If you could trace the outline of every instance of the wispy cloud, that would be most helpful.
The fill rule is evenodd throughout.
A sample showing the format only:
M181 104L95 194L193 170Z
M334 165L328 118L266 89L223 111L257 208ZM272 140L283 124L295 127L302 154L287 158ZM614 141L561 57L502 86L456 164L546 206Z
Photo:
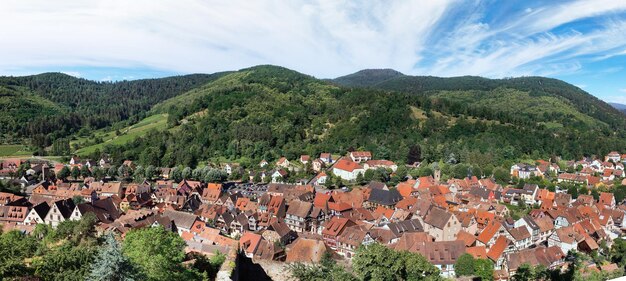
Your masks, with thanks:
M514 4L496 5L486 0L465 1L453 0L429 1L288 1L266 0L251 1L151 0L98 0L88 1L6 0L0 10L0 26L11 26L0 30L0 38L10 38L11 44L0 44L0 74L13 74L15 69L28 70L66 66L143 69L174 73L211 72L243 68L259 64L277 64L321 77L334 77L365 68L393 68L406 73L450 76L457 75L482 75L492 77L527 75L560 75L582 71L586 63L626 54L626 1L604 0L581 0L550 2L526 1ZM97 78L127 79L138 75L101 74Z

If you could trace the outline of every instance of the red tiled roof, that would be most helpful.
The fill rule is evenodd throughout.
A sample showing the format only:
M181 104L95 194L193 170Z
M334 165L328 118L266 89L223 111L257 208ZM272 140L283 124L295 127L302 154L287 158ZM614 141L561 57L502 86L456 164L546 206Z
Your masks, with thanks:
M471 255L475 258L480 259L486 259L487 257L486 247L484 246L477 246L473 247L468 247L465 252Z
M335 168L346 171L351 172L352 172L357 169L363 169L363 167L357 163L347 159L342 159L338 161L337 162L334 167Z
M492 246L487 254L488 257L495 262L501 257L505 249L506 249L510 242L506 237L502 236L499 236L494 245Z

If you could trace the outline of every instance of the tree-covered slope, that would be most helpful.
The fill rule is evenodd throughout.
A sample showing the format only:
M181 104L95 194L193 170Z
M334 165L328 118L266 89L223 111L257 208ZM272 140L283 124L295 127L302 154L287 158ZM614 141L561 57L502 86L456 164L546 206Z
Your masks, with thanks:
M392 79L404 76L405 75L401 73L392 69L365 69L352 74L333 79L333 82L345 86L374 86L376 85Z
M625 114L626 114L626 105L617 103L608 103L612 106L619 110Z
M441 91L454 91L458 93L471 91L474 98L470 100L465 99L463 104L455 105L459 111L463 111L475 109L483 109L491 111L490 115L505 114L508 110L528 116L525 121L534 123L545 122L548 115L549 121L568 122L567 119L576 119L573 123L584 122L578 116L570 116L572 109L597 120L594 126L605 124L611 129L623 129L626 125L625 115L610 105L582 90L570 84L556 79L541 77L525 77L505 79L492 79L470 76L444 78L428 76L409 76L403 75L388 79L372 85L367 78L360 81L353 79L348 83L344 83L345 76L333 80L335 84L353 87L365 87L431 96L441 95ZM484 98L491 95L497 96L503 91L514 90L525 95L525 101L521 103L512 102L499 108L495 108ZM549 97L552 102L556 102L560 105L553 110L538 112L526 106L534 101L527 100L540 98ZM454 103L455 95L445 94L449 102ZM550 114L563 115L560 117L549 117ZM509 118L516 119L520 116L512 116Z
M0 132L0 136L16 139L22 137L31 138L35 146L48 146L56 139L64 137L74 133L83 128L96 129L102 128L120 121L129 120L135 122L145 117L145 112L151 109L153 105L221 77L225 73L208 74L198 74L155 79L113 82L98 82L82 79L59 73L46 73L37 75L18 77L0 77L0 87L16 89L23 93L20 97L28 96L31 101L40 101L53 108L61 108L65 110L34 110L33 105L25 104L23 99L17 99L17 95L7 95L3 97L5 104L16 104L13 108L18 114L20 122L16 122L5 124ZM11 119L15 115L11 111L3 110L0 114L0 120Z
M64 108L45 98L32 93L27 88L13 85L4 85L0 84L0 132L7 132L27 126L33 116L49 117L67 112Z
M477 90L460 91L454 88L418 96L414 92L379 90L368 88L346 88L283 68L271 66L258 66L225 75L214 81L156 105L150 114L168 114L168 130L153 130L124 145L104 145L101 150L92 153L93 158L103 151L113 155L113 159L133 159L146 165L171 166L180 164L193 166L200 161L212 159L227 159L253 163L262 159L275 159L283 155L293 160L301 154L317 155L321 152L345 153L350 148L372 150L377 158L386 158L402 162L409 160L409 149L420 146L421 157L428 161L468 162L481 166L499 163L525 157L535 158L556 155L572 158L594 153L599 154L614 150L626 150L626 142L623 130L609 130L609 123L579 111L572 103L560 97L534 95L529 91L500 87L492 89L496 96ZM557 114L541 124L529 121L526 115L541 121L547 117L540 114L555 107L563 107L562 114L573 116L573 122L567 123ZM488 95L490 107L458 107L486 97L480 95ZM517 107L531 107L523 114L517 114L515 107L499 110L512 104L521 103Z

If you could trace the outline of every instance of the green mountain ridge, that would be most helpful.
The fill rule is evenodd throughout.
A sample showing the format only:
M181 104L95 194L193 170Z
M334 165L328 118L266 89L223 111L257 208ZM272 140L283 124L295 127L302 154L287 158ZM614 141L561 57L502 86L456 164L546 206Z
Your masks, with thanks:
M190 90L220 77L223 73L209 74L196 74L163 78L113 82L97 82L75 77L60 73L44 73L37 75L14 77L0 77L0 87L21 93L10 98L4 103L14 105L11 109L19 111L19 114L8 114L10 110L3 110L0 114L0 120L7 120L1 127L0 138L3 142L9 142L20 141L26 138L30 140L33 146L37 147L50 145L54 140L72 135L84 128L97 129L106 127L122 121L133 123L145 117L147 113L155 104ZM51 110L44 108L29 111L32 106L27 105L17 106L26 95L32 104L44 104L57 110Z
M475 107L486 106L481 102L480 97L484 97L486 93L492 92L502 88L527 92L530 97L550 97L575 108L575 110L601 122L596 125L603 123L610 125L612 129L623 129L626 125L626 118L624 114L607 103L572 85L557 79L541 77L525 77L501 79L491 79L473 76L466 76L445 78L429 76L411 76L403 75L377 81L376 83L372 83L372 77L377 77L376 71L361 71L353 74L333 79L332 82L342 86L368 88L409 93L430 96L437 96L442 91L473 91L475 100L469 105ZM348 83L344 82L346 77L350 78ZM524 109L520 108L522 114Z
M533 84L523 79L513 87L499 86L492 89L490 79L469 79L468 83L486 88L475 90L449 86L442 90L433 90L434 86L424 93L406 90L375 89L379 87L344 87L281 67L269 66L257 66L224 75L213 81L155 105L149 114L168 114L168 126L177 130L151 130L124 144L101 146L89 156L104 152L114 155L113 159L132 159L146 165L169 166L181 164L191 166L208 159L226 159L248 163L263 159L275 159L283 155L293 160L301 154L317 155L324 151L343 154L350 149L364 149L373 151L377 158L385 158L401 162L409 162L409 150L419 145L421 152L420 158L429 161L444 161L474 163L479 166L491 165L525 157L534 158L561 155L568 158L580 157L584 154L599 154L614 150L626 149L623 130L613 128L619 121L601 120L580 110L580 106L562 96L548 92L541 94L535 93L532 86L525 88L519 85ZM592 108L602 108L599 104L583 105ZM390 78L383 83L391 83L400 78ZM586 97L583 101L593 101L593 97ZM481 105L481 100L494 106Z

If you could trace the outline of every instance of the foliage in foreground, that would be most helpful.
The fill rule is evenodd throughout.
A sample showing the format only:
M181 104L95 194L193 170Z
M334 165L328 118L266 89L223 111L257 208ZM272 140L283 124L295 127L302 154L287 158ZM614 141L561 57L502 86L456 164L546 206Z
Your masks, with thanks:
M395 251L376 243L369 246L360 248L357 252L352 261L353 269L354 273L349 272L341 266L336 264L327 253L324 257L319 265L306 265L299 263L294 264L290 266L292 276L297 279L302 281L341 280L363 280L384 281L407 280L441 280L438 269L432 265L422 256L418 254L405 251Z
M152 280L207 280L214 277L225 258L221 253L209 259L201 255L191 257L196 261L187 267L182 264L186 259L184 251L185 243L176 233L166 231L161 227L139 229L130 231L121 244L111 233L99 238L95 235L95 216L88 214L78 221L63 221L55 230L47 225L37 225L32 234L26 235L18 231L12 231L0 234L0 280L39 278L43 280L105 280L109 281Z

